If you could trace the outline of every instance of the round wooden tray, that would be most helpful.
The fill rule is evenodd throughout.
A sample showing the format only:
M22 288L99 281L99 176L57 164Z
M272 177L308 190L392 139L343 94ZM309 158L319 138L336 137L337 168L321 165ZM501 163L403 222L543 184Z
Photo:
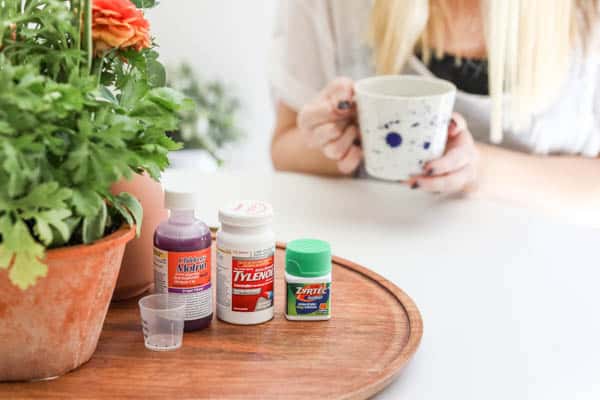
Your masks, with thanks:
M5 393L11 398L63 398L71 396L82 398L202 398L237 399L245 398L268 399L293 398L360 399L369 398L387 386L416 351L422 335L422 320L416 305L404 292L390 282L366 268L340 258L334 257L332 293L332 317L330 321L308 322L287 322L283 313L285 288L283 278L285 245L278 245L276 254L275 319L263 325L247 327L231 325L215 319L209 330L185 334L182 348L173 352L162 353L147 351L144 347L136 301L113 303L109 311L97 351L90 361L79 369L54 381L0 385L0 394Z

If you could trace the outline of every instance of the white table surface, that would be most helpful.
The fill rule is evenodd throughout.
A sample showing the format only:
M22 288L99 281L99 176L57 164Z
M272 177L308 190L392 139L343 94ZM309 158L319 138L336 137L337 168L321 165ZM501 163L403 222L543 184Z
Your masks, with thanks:
M203 175L179 172L188 186L201 188L207 194L204 203L199 205L199 213L208 224L217 225L218 206L239 199L259 199L271 202L276 212L275 228L279 239L285 241L307 236L320 238L331 242L335 254L367 266L395 283L414 299L424 318L424 335L418 352L394 383L378 395L378 399L600 399L600 230L574 225L548 216L482 199L449 199L408 190L400 185L372 181L338 180L288 174L238 175L227 174Z

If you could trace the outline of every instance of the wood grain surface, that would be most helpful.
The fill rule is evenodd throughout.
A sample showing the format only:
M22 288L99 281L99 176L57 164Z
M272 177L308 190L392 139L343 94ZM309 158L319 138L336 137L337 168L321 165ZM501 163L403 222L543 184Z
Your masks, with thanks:
M275 317L272 321L258 326L247 327L231 325L215 319L211 327L204 331L185 334L182 348L173 352L160 353L145 350L136 300L112 304L95 354L89 362L77 370L53 381L9 384L0 384L0 398L15 399L55 399L59 398L96 399L154 398L167 399L207 398L220 399L284 399L288 398L351 399L369 398L387 386L414 354L421 339L423 326L420 314L414 302L398 287L366 268L340 258L334 258L332 293L332 317L331 321L303 322L287 321L284 316L284 245L278 245L276 256Z

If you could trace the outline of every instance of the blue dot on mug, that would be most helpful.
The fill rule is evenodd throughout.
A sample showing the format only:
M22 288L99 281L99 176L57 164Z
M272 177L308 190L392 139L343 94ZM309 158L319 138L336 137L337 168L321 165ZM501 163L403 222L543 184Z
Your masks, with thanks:
M386 139L386 143L392 148L396 148L402 145L402 141L403 141L402 137L399 133L393 132L391 132L387 134Z
M423 146L425 150L429 150L430 146L431 148L431 143L429 142L425 142Z

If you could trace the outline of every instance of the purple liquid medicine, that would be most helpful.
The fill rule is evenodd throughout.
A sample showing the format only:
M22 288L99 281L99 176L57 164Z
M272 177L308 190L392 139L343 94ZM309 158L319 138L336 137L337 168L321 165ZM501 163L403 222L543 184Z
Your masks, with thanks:
M200 330L209 327L213 314L212 307L211 262L211 233L207 225L196 218L194 209L200 198L199 194L195 193L175 192L167 190L165 194L165 206L171 210L169 219L163 222L157 227L154 237L154 261L155 289L156 293L166 293L175 294L177 299L186 305L184 329L186 332Z

